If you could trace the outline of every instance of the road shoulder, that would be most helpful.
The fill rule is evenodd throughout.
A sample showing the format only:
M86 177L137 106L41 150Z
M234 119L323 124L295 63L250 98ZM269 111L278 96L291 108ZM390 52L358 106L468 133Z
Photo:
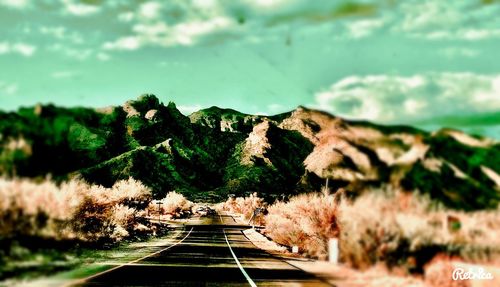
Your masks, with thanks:
M100 250L96 252L95 257L86 259L86 262L71 270L62 272L49 277L26 281L19 279L3 282L1 286L45 287L64 286L76 280L82 279L107 270L121 264L125 264L131 261L139 259L150 254L158 251L176 242L183 236L185 229L177 227L166 235L158 238L153 238L147 241L127 243L113 249L104 251Z

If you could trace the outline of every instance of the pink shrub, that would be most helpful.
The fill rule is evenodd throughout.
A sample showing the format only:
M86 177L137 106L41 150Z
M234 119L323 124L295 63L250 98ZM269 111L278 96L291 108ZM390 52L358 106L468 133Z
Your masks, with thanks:
M95 185L91 185L79 180L73 180L57 185L49 180L37 183L21 179L10 180L0 179L0 235L7 236L14 236L25 235L49 237L59 239L77 238L83 240L97 240L101 238L109 238L113 240L119 240L129 235L136 225L135 220L139 211L127 204L134 202L147 201L151 200L151 191L141 183L133 179L119 181L110 188Z
M170 215L175 218L183 217L190 213L192 206L193 208L193 203L185 198L183 195L174 191L171 191L162 199L158 202L161 202L160 206L160 210L161 214L165 214ZM153 214L158 212L158 205L151 202L148 207L148 211Z
M257 208L265 208L267 204L266 204L262 198L258 197L257 193L254 193L247 197L243 197L231 198L222 204L221 209L228 212L238 214L242 214L245 220L250 220L254 212ZM258 214L256 218L252 218L255 224L263 224L263 214Z
M268 214L265 219L266 225L265 233L277 243L288 246L298 246L300 251L316 258L326 258L327 254L327 246L329 238L338 236L337 215L337 209L334 196L317 193L311 193L309 194L304 194L291 198L289 202L278 202L272 205L268 209Z

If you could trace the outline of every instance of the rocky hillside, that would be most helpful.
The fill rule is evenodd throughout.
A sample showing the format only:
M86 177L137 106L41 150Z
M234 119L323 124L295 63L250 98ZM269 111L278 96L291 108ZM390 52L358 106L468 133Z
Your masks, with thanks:
M233 110L214 107L196 112L187 117L181 114L172 102L165 106L153 95L145 95L121 106L103 109L65 108L42 106L21 109L15 113L0 113L0 173L7 176L45 177L49 174L57 180L79 175L89 181L109 186L119 179L133 177L152 187L157 198L172 190L178 190L193 199L219 199L231 194L244 194L256 191L270 199L305 191L319 190L328 178L332 192L341 187L345 192L354 196L373 187L389 185L413 192L420 191L450 207L470 210L497 206L500 199L500 144L490 139L473 137L455 130L441 130L432 134L406 126L383 126L365 122L348 121L326 113L300 107L291 112L269 117L244 114Z

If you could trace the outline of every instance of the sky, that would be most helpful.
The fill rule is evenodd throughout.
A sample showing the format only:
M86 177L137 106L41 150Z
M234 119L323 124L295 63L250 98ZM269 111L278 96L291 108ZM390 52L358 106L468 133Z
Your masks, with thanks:
M165 103L173 100L184 114L212 106L231 108L247 113L274 114L291 110L300 105L322 110L350 119L363 119L385 124L409 124L431 130L447 126L500 139L500 1L496 0L403 0L312 1L306 0L173 0L169 1L95 0L0 0L0 110L11 110L40 103L52 103L63 106L101 107L120 104L145 93L155 94Z

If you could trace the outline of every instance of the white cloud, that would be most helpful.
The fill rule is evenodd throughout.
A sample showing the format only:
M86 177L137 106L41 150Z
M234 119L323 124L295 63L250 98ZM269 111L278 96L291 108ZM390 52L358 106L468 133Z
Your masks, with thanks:
M65 45L63 45L59 43L55 43L47 47L47 50L51 52L63 54L61 55L77 60L82 61L87 59L94 54L94 50L93 50L89 48L75 48Z
M24 43L17 43L12 46L12 50L24 56L28 57L32 56L35 52L36 51L36 47L32 45Z
M99 6L93 5L89 5L76 2L73 0L61 0L63 5L64 5L64 12L71 15L78 16L86 16L98 13L100 10Z
M135 50L141 47L141 40L136 36L126 36L128 37L123 37L118 39L114 42L106 42L103 46L104 49L109 50Z
M69 32L67 28L63 26L42 26L38 29L42 35L50 36L58 40L69 41L75 44L80 44L84 42L83 38L80 33L76 32L77 31Z
M0 55L9 53L10 51L10 44L6 42L0 42Z
M125 12L118 15L118 20L122 22L131 22L135 17L134 13L129 11L130 12Z
M18 92L18 85L15 83L9 83L2 81L0 81L0 94L3 94L12 95Z
M286 109L283 105L279 104L271 104L267 106L267 110L268 110L270 114L274 114L282 112L284 112Z
M192 21L178 24L174 26L172 34L174 42L176 42L182 45L189 45L193 44L197 37L211 33L225 28L231 26L232 22L229 18L223 17L218 17L203 21Z
M4 42L0 42L0 55L4 54L15 53L16 53L23 56L28 57L32 56L36 51L37 47L33 45L21 42L15 43Z
M419 100L410 98L410 99L405 100L403 104L404 107L406 112L412 115L415 115L420 112L426 107L427 107L427 103L423 100L421 99Z
M2 5L10 8L19 9L23 9L29 7L30 1L26 0L0 0L0 5Z
M473 58L479 55L481 52L480 50L458 47L447 47L449 48L439 49L438 53L448 58L452 58L463 57Z
M294 1L286 0L245 0L246 4L255 8L260 9L275 9L279 7L287 4L292 2Z
M403 1L393 9L387 13L392 14L395 21L392 26L393 32L406 34L413 37L430 39L431 40L455 39L470 40L479 40L500 37L500 19L498 16L500 13L500 5L481 5L479 1L474 0L454 1L419 0L415 1Z
M101 52L99 52L96 56L98 60L103 61L107 61L111 59L111 56L109 54Z
M384 25L384 23L383 19L372 19L368 20L357 20L348 22L345 24L347 29L348 35L352 38L362 38L370 35L375 31L380 28Z
M217 6L217 4L216 0L193 0L192 2L194 6L203 9L209 9L213 8Z
M162 6L159 2L151 1L153 2L147 2L140 5L139 10L139 16L146 19L157 19L160 15L161 10Z
M376 75L360 77L356 76L347 77L334 84L328 89L317 93L315 107L326 110L338 115L350 118L357 118L389 123L394 122L408 122L436 116L477 113L496 111L500 108L500 75L481 75L469 73L429 73L411 76Z
M51 74L51 77L55 79L66 79L71 78L78 74L76 71L56 71Z
M139 23L134 25L132 29L135 34L119 38L114 41L104 43L102 47L106 50L136 50L144 46L155 46L168 47L178 45L190 46L196 43L198 39L206 35L229 28L234 24L231 19L223 17L216 17L206 20L195 20L183 22L170 26L161 21L157 21L152 23Z

